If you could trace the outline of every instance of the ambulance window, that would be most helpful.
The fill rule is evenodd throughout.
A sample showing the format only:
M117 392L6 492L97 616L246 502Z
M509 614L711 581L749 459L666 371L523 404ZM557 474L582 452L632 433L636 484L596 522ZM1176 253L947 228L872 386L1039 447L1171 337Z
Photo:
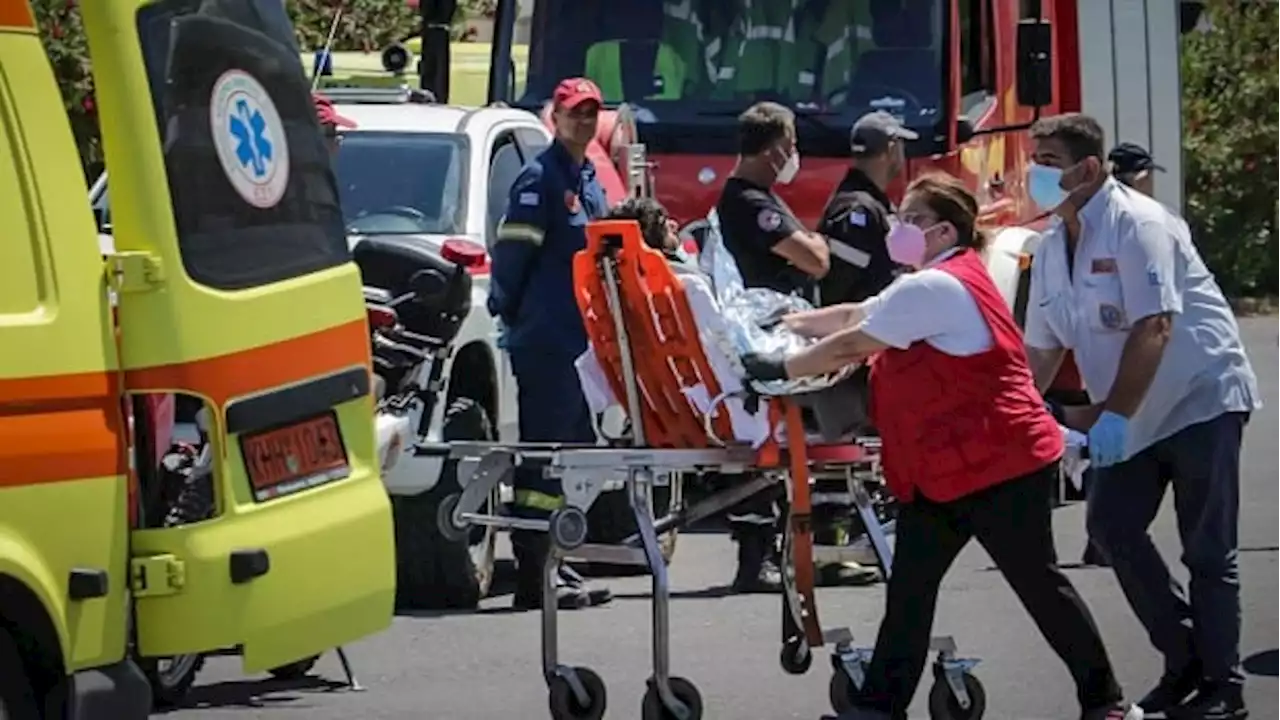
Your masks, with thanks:
M31 210L40 207L39 199L33 196L34 189L29 174L31 166L22 150L24 143L18 136L12 112L13 98L4 74L0 74L0 217L6 222L5 239L0 244L0 267L5 271L0 280L0 325L5 315L22 315L36 310L42 302L42 289L48 288L43 263L37 265L36 258L44 254L39 250L44 241L39 224L33 221Z
M197 283L223 290L246 289L312 273L349 261L349 252L337 192L293 34L283 3L263 3L252 0L161 0L138 9L137 24L165 155L171 204L184 268Z
M995 39L992 32L991 0L961 0L959 7L961 79L961 115L968 115L994 93L995 83Z

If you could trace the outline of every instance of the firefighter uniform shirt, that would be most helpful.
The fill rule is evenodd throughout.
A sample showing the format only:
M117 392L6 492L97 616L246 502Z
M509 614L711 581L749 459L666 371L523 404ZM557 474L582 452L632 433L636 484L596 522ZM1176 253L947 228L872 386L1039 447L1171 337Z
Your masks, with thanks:
M789 294L794 293L812 299L814 280L773 251L773 247L796 232L803 232L804 228L787 205L771 190L738 177L730 177L726 182L716 207L725 246L735 260L746 287L763 287Z

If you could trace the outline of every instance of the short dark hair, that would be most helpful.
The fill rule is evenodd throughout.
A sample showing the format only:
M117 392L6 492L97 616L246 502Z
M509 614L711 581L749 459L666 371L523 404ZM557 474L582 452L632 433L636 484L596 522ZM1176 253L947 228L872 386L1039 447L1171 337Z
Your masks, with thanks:
M1093 117L1080 113L1066 113L1039 119L1030 127L1030 137L1035 140L1053 139L1062 143L1070 154L1072 162L1078 162L1089 157L1096 157L1101 160L1106 160L1105 133L1100 125Z
M738 117L738 128L739 154L745 156L757 155L770 147L786 136L789 130L794 128L794 113L786 107L774 102L764 101L752 105Z
M633 220L638 222L644 241L649 247L660 250L665 249L668 214L664 207L655 199L646 197L628 197L608 212L605 218L611 220Z

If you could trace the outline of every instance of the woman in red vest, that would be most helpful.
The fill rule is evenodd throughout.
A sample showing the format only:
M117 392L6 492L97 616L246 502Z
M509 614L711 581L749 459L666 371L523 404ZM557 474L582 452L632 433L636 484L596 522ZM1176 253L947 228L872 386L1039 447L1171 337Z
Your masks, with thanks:
M886 243L894 261L914 268L879 295L856 305L835 306L785 318L791 329L822 340L790 358L744 357L750 375L763 379L817 375L871 359L870 414L881 436L886 483L901 503L897 524L895 557L888 584L886 612L858 703L850 718L905 718L925 665L938 592L943 576L971 537L982 544L1075 679L1085 720L1138 720L1142 711L1125 703L1100 636L1087 607L1057 565L1051 522L1051 495L1063 449L1063 435L1033 384L1019 329L979 255L985 239L976 228L977 202L958 180L947 176L930 176L912 182Z

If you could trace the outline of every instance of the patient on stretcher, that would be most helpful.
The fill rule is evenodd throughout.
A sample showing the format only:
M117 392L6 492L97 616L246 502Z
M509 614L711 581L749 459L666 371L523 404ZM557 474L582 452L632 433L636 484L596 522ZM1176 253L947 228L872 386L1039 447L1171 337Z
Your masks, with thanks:
M767 407L751 395L793 394L802 406L833 406L821 398L838 398L847 407L850 394L845 380L854 369L831 376L790 383L791 388L763 388L744 385L745 371L738 357L753 348L793 347L811 342L776 321L784 314L811 309L803 299L763 289L730 288L731 281L723 282L720 293L713 285L712 274L737 273L736 266L726 270L722 261L732 262L717 236L710 239L706 247L719 247L724 256L717 273L690 262L682 253L675 225L658 202L647 198L629 198L611 211L606 219L637 221L646 246L662 253L682 287L692 314L702 349L720 387L716 398L702 384L680 389L687 401L702 415L727 410L735 437L710 439L722 442L739 441L758 449L771 435L780 440L784 434L780 423L770 423ZM587 402L597 418L611 407L623 404L610 388L593 346L575 362ZM847 432L832 432L833 423L811 423L822 428L822 440L829 443L846 436L851 423L837 419ZM856 416L863 417L861 396L856 397Z

